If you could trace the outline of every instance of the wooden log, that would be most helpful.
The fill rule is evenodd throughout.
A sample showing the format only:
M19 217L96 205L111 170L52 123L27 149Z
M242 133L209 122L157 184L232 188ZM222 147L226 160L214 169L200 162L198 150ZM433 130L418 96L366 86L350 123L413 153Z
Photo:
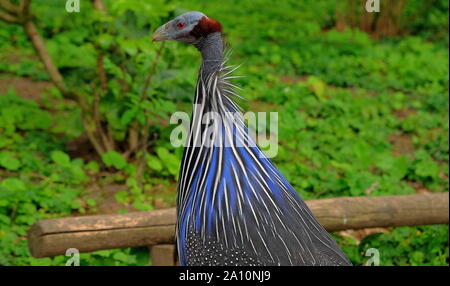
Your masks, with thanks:
M88 252L96 250L132 247L145 246L160 244L173 244L176 218L175 208L170 209L131 213L119 215L101 215L42 220L35 223L28 232L28 243L31 254L35 257L49 257L64 254L67 248L76 248L81 252ZM439 224L449 224L449 193L439 193L437 194L425 194L394 196L366 197L346 197L306 201L308 206L323 226L329 231L377 227L411 226L416 225Z
M437 193L435 194L424 194L393 196L365 197L347 197L309 201L306 202L321 224L330 232L348 229L356 229L378 227L413 226L418 225L449 224L449 193Z
M155 266L175 266L176 264L176 255L175 250L176 252L176 246L173 244L159 244L161 245L157 245L151 246L151 253L152 265Z
M174 243L175 222L176 220L175 209L166 209L147 212L136 212L120 215L104 215L73 217L43 220L37 222L28 230L28 243L31 254L35 257L49 257L64 254L67 248L75 248L82 252L88 252L97 250L121 248L153 245L165 243Z

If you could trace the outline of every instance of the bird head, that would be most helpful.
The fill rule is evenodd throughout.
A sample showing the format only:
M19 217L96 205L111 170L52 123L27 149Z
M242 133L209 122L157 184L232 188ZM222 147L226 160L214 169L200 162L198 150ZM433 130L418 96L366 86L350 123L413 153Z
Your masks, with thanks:
M209 34L222 31L221 24L216 20L208 17L200 12L187 12L166 23L160 27L153 33L152 40L155 41L162 41L173 40L190 44L194 44Z

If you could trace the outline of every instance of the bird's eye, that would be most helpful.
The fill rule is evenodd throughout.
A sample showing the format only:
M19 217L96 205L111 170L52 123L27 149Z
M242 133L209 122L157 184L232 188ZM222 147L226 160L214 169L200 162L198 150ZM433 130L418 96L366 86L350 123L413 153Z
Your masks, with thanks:
M179 22L177 25L177 26L179 29L183 29L185 25L183 22Z

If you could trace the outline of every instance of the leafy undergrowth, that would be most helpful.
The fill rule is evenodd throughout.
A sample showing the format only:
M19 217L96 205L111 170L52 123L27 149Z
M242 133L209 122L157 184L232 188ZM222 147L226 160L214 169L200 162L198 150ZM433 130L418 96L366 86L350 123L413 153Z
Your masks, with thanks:
M344 251L355 265L364 265L370 263L369 259L374 257L373 250L377 250L379 254L379 265L386 266L448 266L448 258L449 254L448 241L448 225L446 227L435 225L430 226L408 227L398 227L392 230L388 233L377 233L367 236L358 243L351 239L335 236Z
M418 192L448 192L448 130L448 27L445 38L430 39L430 32L422 31L398 38L375 40L359 30L336 31L333 27L334 5L329 1L279 1L276 6L267 0L222 2L189 0L182 3L171 2L168 14L177 14L186 10L200 10L220 20L233 50L232 64L244 63L237 73L247 76L235 81L244 88L243 96L250 100L240 104L247 110L279 113L278 131L279 147L274 162L304 199L313 199L344 196L370 196L412 194ZM50 88L39 96L39 100L25 99L12 88L0 96L0 265L64 265L68 257L32 259L27 249L26 230L38 219L100 213L142 210L174 206L176 183L182 150L169 145L170 129L166 121L171 110L189 111L199 59L195 49L168 41L154 83L165 88L159 90L160 102L152 108L164 110L162 127L155 122L150 131L158 134L147 160L148 168L142 188L137 185L135 162L125 160L119 153L109 152L97 157L91 150L80 152L81 144L72 144L85 134L77 104L62 99L56 89ZM380 251L380 265L448 265L448 225L391 228L357 239L335 235L336 239L355 265L367 262L366 251L373 247ZM72 23L63 22L67 14L38 3L33 7L38 14L49 49L66 76L74 80L82 80L92 60L92 46L83 25L83 18L74 18ZM17 27L0 23L0 70L6 80L11 76L26 76L37 81L48 78L22 31ZM96 251L81 255L81 265L146 265L151 263L147 248ZM132 111L119 113L106 104L104 108L110 108L117 134L123 134ZM117 37L118 41L131 55L142 48L152 54L157 47ZM115 1L131 16L144 8L155 9L137 1ZM98 40L105 45L115 39L106 33ZM106 211L106 203L113 198L114 206ZM119 186L109 193L100 192L112 186ZM155 14L161 23L170 18ZM53 35L53 26L60 30L57 37ZM155 1L156 5L164 5L162 1Z

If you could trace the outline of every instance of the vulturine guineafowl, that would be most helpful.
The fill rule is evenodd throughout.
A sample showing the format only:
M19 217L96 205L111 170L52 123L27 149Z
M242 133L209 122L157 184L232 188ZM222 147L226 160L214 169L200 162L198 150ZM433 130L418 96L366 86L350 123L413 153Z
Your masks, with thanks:
M179 16L160 27L153 33L153 41L173 40L194 45L200 51L202 58L196 89L191 125L182 161L179 179L177 205L177 223L176 234L180 265L352 265L337 244L315 218L305 203L270 160L255 143L243 121L240 110L233 97L238 96L237 87L230 80L235 69L225 65L222 26L217 20L208 17L200 12L189 12ZM211 123L219 116L220 124Z

